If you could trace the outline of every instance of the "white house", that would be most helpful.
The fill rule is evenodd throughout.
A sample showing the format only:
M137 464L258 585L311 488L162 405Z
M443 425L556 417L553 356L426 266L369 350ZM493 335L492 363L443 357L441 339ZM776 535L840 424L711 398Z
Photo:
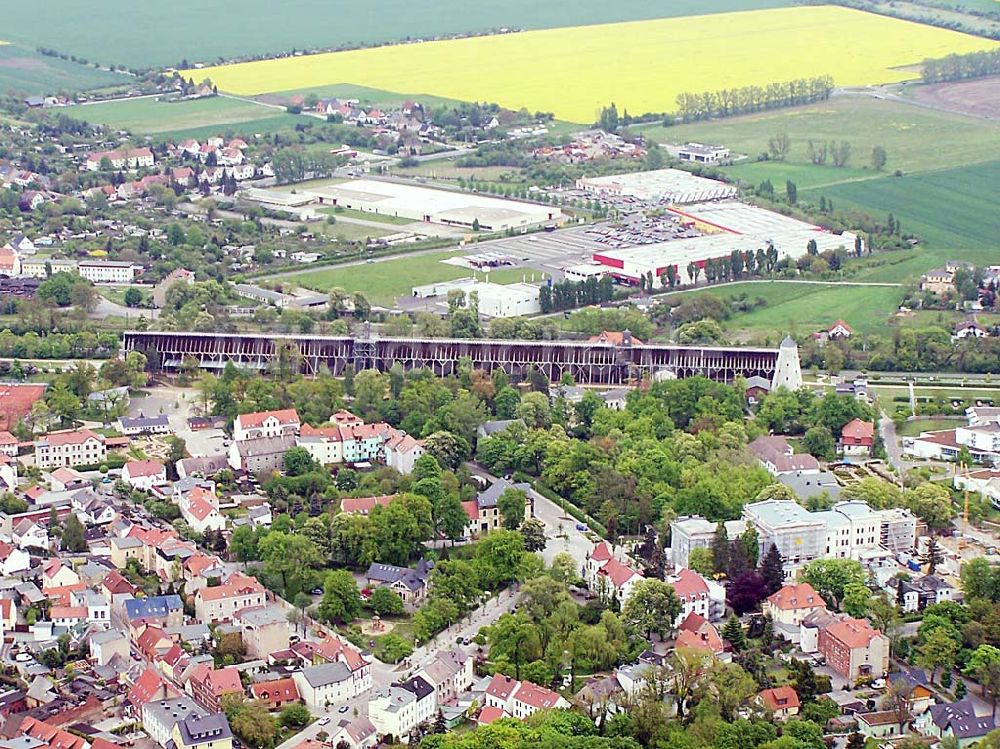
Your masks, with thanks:
M597 595L618 600L620 604L624 604L636 584L643 579L642 575L614 557L611 548L606 541L602 541L588 553L584 568L584 577L589 589Z
M104 437L88 429L52 433L42 437L35 442L35 450L36 464L43 469L53 468L61 466L94 465L102 463L106 458L107 454Z
M267 438L298 434L301 424L299 417L294 408L264 412L257 412L238 415L235 420L233 430L233 440L240 441L269 437Z
M680 571L674 576L665 581L672 586L682 606L682 610L675 623L675 627L691 613L697 614L707 620L711 620L712 608L709 587L703 577L689 567Z
M154 486L166 483L166 467L158 461L152 460L144 460L142 461L130 461L123 467L121 477L124 482L131 488L135 490L150 491Z
M14 526L12 536L15 543L20 549L33 548L49 549L51 542L46 529L29 519L25 518Z
M393 430L395 432L386 442L384 447L385 453L384 457L386 465L405 475L412 473L414 464L425 452L422 442L415 439L406 433Z
M180 507L183 518L195 532L202 534L209 530L216 531L223 530L226 526L226 519L219 511L217 506L218 502L210 492L200 486L196 486L180 501Z
M499 708L508 716L523 719L542 709L563 709L569 707L569 703L557 693L527 681L520 681L496 673L485 690L484 699L486 706Z
M412 729L423 723L432 721L438 708L435 690L427 680L418 675L406 681L393 685L373 698L369 703L369 717L380 736L391 735L399 740L405 740Z
M359 695L355 688L351 670L345 663L337 661L307 667L292 674L300 695L308 707L318 710L324 710L328 707L343 704Z
M20 548L9 543L0 541L0 573L5 577L11 576L29 569L31 565L30 556L27 552Z

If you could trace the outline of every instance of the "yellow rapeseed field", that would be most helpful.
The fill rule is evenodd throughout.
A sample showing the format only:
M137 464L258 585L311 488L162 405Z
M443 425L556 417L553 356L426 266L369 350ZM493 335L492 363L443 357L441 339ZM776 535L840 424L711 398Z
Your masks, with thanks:
M839 87L903 81L917 76L914 66L926 58L997 47L995 41L840 7L808 6L534 31L514 34L393 46L207 68L183 73L199 80L207 74L222 91L245 95L314 88L341 82L410 95L433 95L465 101L493 101L510 108L554 112L561 120L593 122L601 107L612 102L634 114L675 110L676 94L775 82L830 74Z

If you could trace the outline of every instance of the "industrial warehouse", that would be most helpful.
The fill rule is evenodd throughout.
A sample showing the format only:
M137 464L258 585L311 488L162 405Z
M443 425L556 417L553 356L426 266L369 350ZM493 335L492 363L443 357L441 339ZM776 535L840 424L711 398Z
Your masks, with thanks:
M669 209L683 227L703 233L697 236L680 238L634 247L595 252L592 259L621 282L637 285L643 277L659 278L673 265L682 284L695 282L688 270L692 264L699 274L708 260L729 257L734 250L753 251L773 246L778 253L778 257L796 259L807 253L810 241L815 241L818 252L843 248L851 251L855 248L856 236L851 233L835 234L820 227L737 201L731 200L714 203L702 203ZM597 271L594 265L586 268L592 274ZM578 265L573 271L582 272Z
M355 180L311 189L305 192L320 204L371 213L463 228L496 232L512 230L523 230L552 222L561 223L563 218L559 209L543 205L461 192L371 180Z
M697 176L682 170L668 168L650 171L580 179L576 181L576 188L606 198L616 197L630 198L649 203L685 204L737 197L738 191L736 186L715 180Z

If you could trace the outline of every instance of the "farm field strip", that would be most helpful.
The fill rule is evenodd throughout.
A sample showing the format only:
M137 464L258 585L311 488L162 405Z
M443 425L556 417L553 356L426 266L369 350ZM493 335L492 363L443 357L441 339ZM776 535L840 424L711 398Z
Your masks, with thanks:
M535 29L709 13L748 10L792 5L792 0L619 0L611 4L603 0L577 0L573 2L541 3L531 0L479 3L471 14L467 0L369 0L363 3L346 0L218 0L173 0L169 3L125 0L48 0L38 3L6 3L4 8L3 35L30 48L45 46L106 63L125 64L132 67L175 66L183 60L212 62L225 58L352 45L363 45L472 33L484 33L505 27Z
M828 74L841 86L907 81L917 74L901 68L943 54L996 48L994 41L839 7L810 6L567 28L366 49L246 63L184 71L185 76L211 78L222 91L248 95L348 82L389 91L414 91L466 101L494 100L507 107L552 112L567 120L590 123L611 100L633 113L673 110L678 92L704 91ZM677 67L676 60L697 60L700 64Z
M251 102L223 97L210 97L200 99L171 102L148 98L135 99L87 105L74 110L76 118L144 134L164 133L195 128L230 125L285 114L272 108Z

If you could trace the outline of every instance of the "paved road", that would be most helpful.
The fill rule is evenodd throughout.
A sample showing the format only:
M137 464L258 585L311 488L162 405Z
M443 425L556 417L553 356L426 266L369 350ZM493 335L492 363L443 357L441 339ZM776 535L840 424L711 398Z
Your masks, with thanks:
M897 437L896 432L895 425L891 418L883 411L879 423L879 430L886 449L889 464L902 476L905 470L902 447Z
M144 317L150 319L157 319L160 310L152 309L129 308L111 301L100 295L97 305L93 311L88 313L88 317L95 319L103 319L109 317L121 317L129 319L136 319L140 317Z

